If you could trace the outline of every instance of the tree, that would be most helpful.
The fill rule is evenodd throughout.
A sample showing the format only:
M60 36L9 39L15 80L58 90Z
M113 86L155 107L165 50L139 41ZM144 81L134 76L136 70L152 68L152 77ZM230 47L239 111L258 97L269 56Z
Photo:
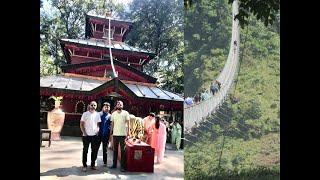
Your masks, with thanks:
M239 0L240 3L239 8L239 12L236 16L235 18L239 19L240 24L243 28L243 26L248 24L248 19L252 14L256 16L257 19L263 22L265 26L267 26L275 21L280 8L280 0ZM229 0L229 3L231 3L235 0Z
M57 9L58 13L57 17L59 18L61 22L60 26L64 28L66 35L65 39L66 38L76 38L83 37L84 35L84 30L83 26L84 24L85 18L84 18L87 13L97 7L94 2L93 0L75 0L71 1L63 0L52 0L52 7Z
M175 92L182 93L183 81L182 65L183 59L183 44L181 44L183 41L183 7L182 3L178 1L166 0L161 1L155 0L133 0L129 7L131 9L124 16L134 22L132 30L128 36L127 40L128 44L149 50L157 54L157 57L152 60L144 67L144 71L150 75L157 76L160 80L161 86L171 89Z
M43 76L52 75L56 73L56 67L55 69L53 58L52 60L51 56L48 56L45 51L46 48L40 47L40 76Z
M163 53L170 51L178 42L172 34L176 31L182 31L182 14L181 10L177 12L177 2L170 0L159 1L157 0L133 0L130 6L130 12L128 16L134 23L132 32L128 36L128 43L132 45L136 46L152 51L157 54L160 58ZM150 62L150 66L146 68L146 71L150 72L151 74L157 71L157 70L161 61L156 61Z
M240 20L239 21L242 27L248 24L248 19L251 14L255 15L257 19L263 21L265 26L268 26L268 24L272 24L276 19L276 16L279 11L280 7L280 0L239 0L240 4L239 9L239 14L235 17ZM194 4L192 0L184 0L184 4L186 9L188 9L194 5L192 4ZM229 3L231 3L235 0L229 0ZM211 0L212 4L216 1Z
M203 88L208 89L212 80L216 78L222 68L227 57L231 33L231 25L232 21L231 14L231 7L228 5L226 0L218 0L213 3L209 0L203 0L200 2L194 3L192 7L185 11L185 19L184 38L185 42L184 63L184 74L185 96L193 96Z
M66 34L63 28L60 24L61 24L61 22L59 18L54 16L52 17L47 14L43 12L41 12L40 17L40 48L42 48L43 53L43 57L47 56L51 58L53 58L54 65L56 69L55 73L56 72L58 72L58 67L64 64L65 62L61 48L58 40Z
M183 35L181 32L177 32L177 34L176 38L181 40L179 44L167 54L165 56L163 59L168 60L166 61L167 65L161 65L159 69L159 75L161 79L160 84L161 87L172 92L177 92L175 93L183 94L184 88L183 62L184 55L183 57L184 50L183 43Z

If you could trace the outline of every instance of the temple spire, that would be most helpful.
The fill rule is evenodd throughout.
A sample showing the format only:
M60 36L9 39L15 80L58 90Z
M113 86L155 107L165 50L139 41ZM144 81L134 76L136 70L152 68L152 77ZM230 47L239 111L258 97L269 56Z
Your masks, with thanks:
M112 15L113 9L113 4L112 0L107 0L109 1L104 0L103 7L103 12L104 10L103 15L105 15L106 17L110 17L111 19Z
M111 65L114 77L117 78L118 76L118 75L115 70L115 68L113 62L112 52L111 47L111 25L110 21L111 23L112 8L111 8L108 10L105 9L106 12L105 15L108 20L108 38L109 50Z

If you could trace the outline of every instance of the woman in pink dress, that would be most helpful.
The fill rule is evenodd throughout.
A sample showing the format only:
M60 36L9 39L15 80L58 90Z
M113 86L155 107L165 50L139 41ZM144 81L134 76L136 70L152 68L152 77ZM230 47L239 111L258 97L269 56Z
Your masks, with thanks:
M151 145L152 132L153 128L152 130L152 124L156 123L155 122L155 114L153 113L149 113L149 115L143 119L144 133L144 142L145 142L150 145Z
M160 122L160 117L158 116L155 117L155 122L152 126L153 131L151 141L151 147L155 149L155 155L157 158L156 163L160 163L163 159L165 150L166 138L166 127L164 123L162 122Z

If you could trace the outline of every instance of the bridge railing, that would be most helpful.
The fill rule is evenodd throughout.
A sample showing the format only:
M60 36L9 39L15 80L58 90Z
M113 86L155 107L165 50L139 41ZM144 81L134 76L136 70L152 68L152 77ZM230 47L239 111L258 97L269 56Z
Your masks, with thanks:
M235 0L232 5L232 16L233 20L232 27L232 35L229 52L227 60L223 69L217 78L217 79L221 84L220 90L208 99L200 102L200 103L189 106L185 104L184 111L184 126L187 131L191 129L191 127L198 123L203 119L219 108L220 105L227 99L228 93L232 86L237 73L239 57L239 47L240 43L239 28L239 24L238 20L234 20L235 15L238 14L238 4L237 0ZM234 43L236 40L236 44Z

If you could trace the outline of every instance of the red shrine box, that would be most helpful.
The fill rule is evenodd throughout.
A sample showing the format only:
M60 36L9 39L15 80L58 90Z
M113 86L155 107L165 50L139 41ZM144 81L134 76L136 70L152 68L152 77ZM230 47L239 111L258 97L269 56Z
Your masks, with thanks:
M136 172L154 172L154 148L153 148L149 145L143 142L137 143L132 141L132 139L130 139L126 141L126 169L127 171Z

